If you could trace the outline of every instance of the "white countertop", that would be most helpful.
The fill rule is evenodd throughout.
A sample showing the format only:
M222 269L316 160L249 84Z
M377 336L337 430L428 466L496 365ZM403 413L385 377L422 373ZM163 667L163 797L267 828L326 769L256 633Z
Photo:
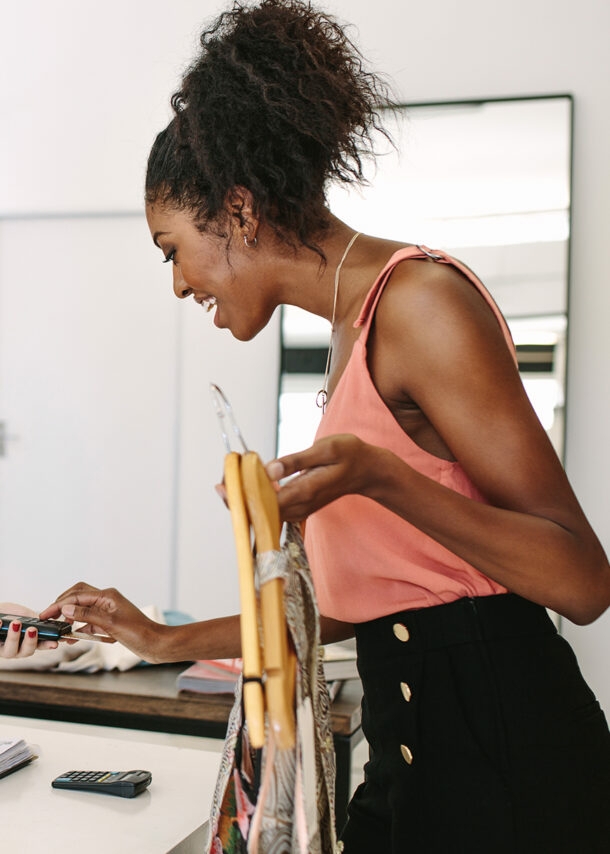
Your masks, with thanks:
M27 854L63 854L67 851L85 851L89 854L190 854L201 851L219 764L221 741L215 750L200 748L209 746L206 740L192 737L5 716L0 716L0 738L22 738L35 748L39 757L29 765L0 780L0 850ZM133 799L78 791L55 790L51 786L51 779L69 770L128 770L140 768L151 771L152 783L145 792Z

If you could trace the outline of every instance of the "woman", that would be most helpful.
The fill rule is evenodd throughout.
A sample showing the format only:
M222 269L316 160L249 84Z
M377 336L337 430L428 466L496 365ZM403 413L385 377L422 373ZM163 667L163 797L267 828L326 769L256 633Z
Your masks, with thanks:
M378 127L377 105L388 98L383 82L363 69L360 55L334 20L295 0L265 0L253 8L236 5L202 34L201 51L173 99L175 117L152 147L146 185L147 217L153 240L171 265L176 296L192 297L239 340L253 339L280 304L295 304L332 321L332 358L321 396L327 407L314 446L268 465L270 478L284 482L278 493L283 519L307 520L306 540L327 642L356 634L364 690L363 725L371 750L365 781L352 801L343 838L346 852L606 852L610 835L610 737L603 713L581 677L568 645L557 636L544 605L577 623L592 622L610 604L610 566L523 391L506 325L480 282L468 269L439 252L360 234L333 216L324 203L328 181L358 182L372 130ZM77 585L43 613L86 620L154 662L239 655L235 617L172 629L151 624L120 594Z

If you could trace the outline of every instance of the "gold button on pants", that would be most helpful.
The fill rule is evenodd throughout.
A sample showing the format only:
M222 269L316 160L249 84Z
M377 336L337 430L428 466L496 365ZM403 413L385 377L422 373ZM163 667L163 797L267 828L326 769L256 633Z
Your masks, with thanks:
M397 639L403 642L407 642L409 640L410 636L408 629L403 623L398 623L398 622L393 625L393 633Z
M400 748L403 758L408 765L411 765L413 761L413 756L411 750L405 745L401 745Z
M406 682L401 682L400 687L402 694L406 702L410 702L412 694L411 690L409 686Z

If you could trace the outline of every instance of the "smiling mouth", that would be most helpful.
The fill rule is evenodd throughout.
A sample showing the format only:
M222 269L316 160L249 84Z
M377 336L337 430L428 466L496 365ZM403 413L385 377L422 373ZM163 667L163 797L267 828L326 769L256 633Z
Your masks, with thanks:
M217 301L215 297L211 296L201 300L200 304L206 312L210 312L215 306L216 308Z

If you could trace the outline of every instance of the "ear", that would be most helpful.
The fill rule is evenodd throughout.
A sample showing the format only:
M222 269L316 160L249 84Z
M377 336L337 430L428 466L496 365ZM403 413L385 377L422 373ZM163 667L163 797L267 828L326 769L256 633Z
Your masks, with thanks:
M256 207L253 195L250 190L240 185L237 185L227 192L225 199L225 210L229 216L233 225L243 238L247 238L248 241L255 241L259 225L259 218L256 212Z

